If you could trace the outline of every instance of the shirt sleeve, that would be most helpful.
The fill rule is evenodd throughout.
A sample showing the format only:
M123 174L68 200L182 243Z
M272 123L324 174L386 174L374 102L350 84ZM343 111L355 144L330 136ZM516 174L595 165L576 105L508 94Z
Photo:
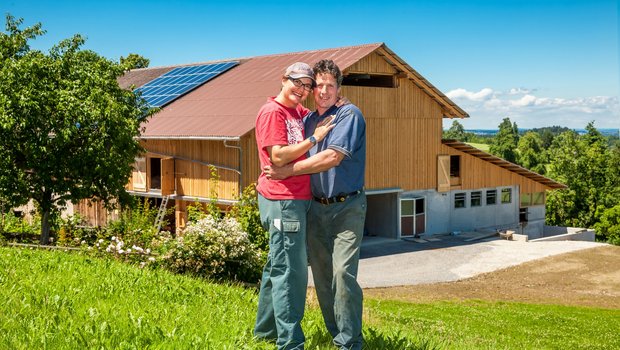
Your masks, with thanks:
M357 107L350 105L346 105L341 107L340 107L336 113L336 117L334 121L335 126L328 135L328 148L333 149L342 153L346 156L350 158L354 151L358 149L362 144L362 140L365 136L365 130L366 128L365 121L361 112Z
M278 110L274 110L260 114L257 119L257 140L263 149L270 146L279 145L288 145L288 139L286 125L286 116Z
M299 104L297 107L297 110L299 114L302 118L308 116L311 111L303 106L304 105Z

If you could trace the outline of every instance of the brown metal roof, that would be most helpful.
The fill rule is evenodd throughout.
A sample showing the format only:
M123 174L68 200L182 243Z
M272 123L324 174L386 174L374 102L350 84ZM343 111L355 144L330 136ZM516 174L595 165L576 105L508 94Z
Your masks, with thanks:
M149 139L187 139L191 138L210 139L236 139L253 130L257 111L266 101L268 97L277 95L280 88L280 78L286 68L292 63L300 61L312 64L322 59L333 59L343 71L371 53L376 51L395 67L398 71L405 71L412 80L441 105L446 116L468 117L466 113L457 106L397 56L382 43L263 56L238 59L240 64L210 81L165 106L146 123L142 138ZM172 66L131 70L119 79L119 84L126 88L133 86L138 87L178 66Z
M457 150L471 155L520 175L547 186L552 189L564 189L569 187L544 176L503 159L495 156L462 142L455 140L442 140L442 143Z
M125 74L117 79L120 87L124 89L128 89L141 86L175 68L176 67L159 67L155 68L149 68L135 69L125 73Z
M343 70L355 63L382 45L381 43L351 47L319 50L263 56L241 59L239 65L176 100L163 108L146 123L142 138L146 139L159 138L167 138L236 139L253 130L257 111L266 102L268 97L277 95L280 88L280 79L287 66L298 61L312 63L325 58L333 59ZM138 72L139 77L125 79L129 81L145 80L146 72Z

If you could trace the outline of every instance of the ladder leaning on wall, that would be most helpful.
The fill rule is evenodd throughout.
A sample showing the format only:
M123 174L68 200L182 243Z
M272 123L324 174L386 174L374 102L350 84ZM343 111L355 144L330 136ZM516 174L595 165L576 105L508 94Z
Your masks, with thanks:
M163 196L161 202L155 221L156 232L160 232L162 224L166 213L167 205L169 198L169 196Z

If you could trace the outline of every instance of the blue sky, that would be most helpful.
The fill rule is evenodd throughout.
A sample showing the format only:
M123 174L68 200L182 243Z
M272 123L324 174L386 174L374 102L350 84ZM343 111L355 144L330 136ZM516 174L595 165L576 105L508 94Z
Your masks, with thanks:
M300 2L267 0L261 1L116 1L24 1L2 0L1 11L23 19L26 26L41 22L47 34L31 43L33 48L46 50L59 41L78 33L87 37L86 47L114 60L131 53L137 53L151 59L151 66L159 66L383 42L472 116L461 123L467 128L496 128L506 116L523 128L558 125L581 129L593 119L597 128L620 128L619 11L617 0L548 0L444 1L440 0L408 1L378 0L304 1ZM444 124L447 128L452 121L445 120Z

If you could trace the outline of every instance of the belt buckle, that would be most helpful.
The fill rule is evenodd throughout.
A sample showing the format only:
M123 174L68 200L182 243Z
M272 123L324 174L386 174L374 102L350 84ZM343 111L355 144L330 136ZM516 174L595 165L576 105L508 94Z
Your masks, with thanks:
M330 203L328 198L322 197L321 197L319 202L324 205L329 205Z

